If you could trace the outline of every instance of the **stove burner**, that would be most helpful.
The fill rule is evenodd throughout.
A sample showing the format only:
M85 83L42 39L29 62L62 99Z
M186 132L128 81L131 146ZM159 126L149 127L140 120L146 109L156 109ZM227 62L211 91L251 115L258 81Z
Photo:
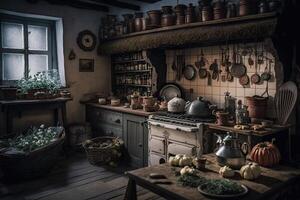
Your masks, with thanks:
M213 117L203 118L191 116L184 113L178 113L180 114L175 113L165 112L159 112L152 116L151 119L157 121L165 122L173 124L178 125L188 126L197 127L197 123L205 122L210 123L215 121L215 118Z

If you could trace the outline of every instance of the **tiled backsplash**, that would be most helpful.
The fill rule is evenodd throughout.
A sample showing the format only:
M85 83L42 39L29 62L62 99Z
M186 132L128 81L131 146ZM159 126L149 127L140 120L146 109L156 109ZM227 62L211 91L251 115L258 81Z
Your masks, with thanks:
M209 47L197 48L193 48L177 50L170 50L166 51L166 60L168 68L167 71L167 78L168 82L175 82L179 84L185 91L187 101L188 100L192 100L199 96L203 96L212 103L217 105L218 107L223 108L224 106L224 93L227 91L231 93L229 94L237 99L241 99L245 104L245 97L248 96L258 95L262 95L266 89L267 82L265 81L258 84L252 84L250 79L250 83L245 87L240 84L238 78L234 78L233 82L221 82L221 75L218 81L213 79L210 87L208 84L208 78L200 79L198 74L198 70L195 66L195 62L200 59L201 49L203 50L204 56L208 62L205 67L208 71L211 63L216 59L220 67L220 63L222 56L222 52L221 47L217 46L211 46ZM185 55L185 64L192 64L197 70L197 74L195 79L191 80L186 80L183 75L180 81L175 80L176 72L172 70L172 65L174 61L175 55ZM272 117L273 111L273 104L272 100L275 94L276 90L276 84L274 66L274 62L271 65L271 71L272 77L268 84L268 89L270 97L269 105L268 110L269 110L268 115ZM244 63L247 68L247 72L249 79L255 72L255 65L249 66L248 61L249 55L244 57ZM252 44L246 44L246 46L253 47L253 53L252 57L256 63L254 53L254 49L257 48L260 53L262 44ZM261 75L264 71L267 63L266 59L263 64L258 67L258 74ZM268 52L264 52L264 56L274 61L274 57ZM233 45L229 45L230 53L230 60L232 63L232 53ZM243 49L244 44L239 44L239 49ZM221 66L221 70L225 73L225 68ZM222 48L226 48L223 45Z

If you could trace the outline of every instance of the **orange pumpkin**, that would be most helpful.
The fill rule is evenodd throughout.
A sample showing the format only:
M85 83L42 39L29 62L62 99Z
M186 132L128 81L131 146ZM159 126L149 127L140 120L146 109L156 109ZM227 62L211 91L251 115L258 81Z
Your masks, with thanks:
M271 167L276 164L278 164L281 158L281 157L280 153L278 149L273 143L274 143L274 139L273 138L272 142L265 142L259 143L253 147L250 153L250 156L252 160L262 166L267 167Z

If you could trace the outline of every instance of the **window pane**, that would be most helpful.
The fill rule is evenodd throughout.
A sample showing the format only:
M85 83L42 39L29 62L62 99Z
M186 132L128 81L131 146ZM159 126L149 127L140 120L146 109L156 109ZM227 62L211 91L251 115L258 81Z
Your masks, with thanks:
M46 51L48 50L47 39L47 34L48 28L46 27L41 26L37 26L29 25L28 28L28 44L29 50L41 50Z
M2 47L4 48L23 49L24 49L24 39L23 26L22 24L12 23L3 22L1 25L1 27L2 33L1 31L2 37Z
M48 70L48 57L47 55L43 55L31 54L29 56L29 75L33 75L39 72L43 71Z
M21 79L24 75L24 56L23 54L7 53L3 53L2 61L3 73L3 79L6 80L16 80Z

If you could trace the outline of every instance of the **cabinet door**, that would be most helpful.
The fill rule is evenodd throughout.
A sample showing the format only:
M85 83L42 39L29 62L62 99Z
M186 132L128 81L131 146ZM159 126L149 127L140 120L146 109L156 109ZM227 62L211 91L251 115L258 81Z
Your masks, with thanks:
M123 120L124 118L124 129L123 127L125 145L129 154L130 158L130 164L134 167L141 167L145 165L144 160L146 160L144 157L147 145L146 143L145 145L145 139L147 132L145 128L145 118L132 115L125 114Z

